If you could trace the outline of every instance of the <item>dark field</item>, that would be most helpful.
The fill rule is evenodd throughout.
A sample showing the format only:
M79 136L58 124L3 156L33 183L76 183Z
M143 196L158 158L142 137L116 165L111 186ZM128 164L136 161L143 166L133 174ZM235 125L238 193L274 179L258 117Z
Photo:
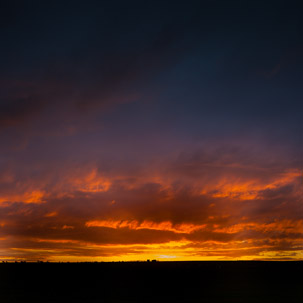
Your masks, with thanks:
M121 263L67 263L56 264L52 263L0 264L0 303L13 302L247 302L303 302L303 262L239 262L165 262L149 263L145 262Z

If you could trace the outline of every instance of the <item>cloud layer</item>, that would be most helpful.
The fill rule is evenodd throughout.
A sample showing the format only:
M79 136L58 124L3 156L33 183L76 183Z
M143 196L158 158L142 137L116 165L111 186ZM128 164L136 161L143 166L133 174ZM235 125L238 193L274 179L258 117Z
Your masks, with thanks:
M295 170L286 170L276 174L269 173L271 168L257 169L234 163L230 167L225 163L217 164L218 158L200 160L192 166L196 169L200 165L199 174L176 173L176 168L183 167L185 158L179 157L173 162L155 173L155 168L150 168L150 174L137 173L105 175L99 170L71 172L60 174L55 183L51 178L43 182L32 181L19 192L2 196L0 221L1 227L2 258L48 259L53 260L80 258L104 260L115 259L143 259L147 256L159 257L164 255L180 259L235 258L239 259L278 258L300 258L302 247L302 200L301 173ZM17 184L13 178L12 183Z

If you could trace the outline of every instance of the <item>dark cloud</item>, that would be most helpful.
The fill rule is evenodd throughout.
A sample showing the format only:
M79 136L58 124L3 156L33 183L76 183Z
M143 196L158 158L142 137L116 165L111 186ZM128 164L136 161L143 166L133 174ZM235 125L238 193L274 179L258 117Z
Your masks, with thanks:
M39 100L34 96L31 96L23 98L8 100L4 100L6 101L0 103L0 128L17 125L30 119L35 115L39 113L41 108L43 108L43 101Z

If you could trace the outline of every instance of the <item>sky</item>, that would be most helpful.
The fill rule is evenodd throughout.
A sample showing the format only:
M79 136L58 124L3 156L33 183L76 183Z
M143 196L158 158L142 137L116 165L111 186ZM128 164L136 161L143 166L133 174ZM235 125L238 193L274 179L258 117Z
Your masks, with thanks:
M303 258L303 102L303 22L300 1L216 1L21 1L1 1L0 19L0 260L89 261L174 260L296 260Z

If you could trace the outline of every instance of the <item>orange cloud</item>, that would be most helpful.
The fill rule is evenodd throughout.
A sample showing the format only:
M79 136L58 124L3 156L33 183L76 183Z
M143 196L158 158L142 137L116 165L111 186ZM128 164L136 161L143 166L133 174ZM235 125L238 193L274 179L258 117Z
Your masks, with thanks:
M284 219L285 220L275 220L274 222L268 223L253 223L255 222L247 223L243 223L235 224L231 226L218 228L214 229L215 232L219 232L226 233L230 234L237 233L248 230L253 230L261 232L270 232L274 231L277 232L296 233L300 233L303 229L303 220L295 220L297 221Z
M82 177L77 177L69 181L75 189L84 192L93 192L91 193L98 192L104 192L108 191L111 185L111 182L107 179L99 176L97 171L98 170L94 169Z
M232 198L242 200L250 200L257 199L260 192L269 189L274 189L285 185L290 184L302 174L296 170L285 172L278 175L272 180L268 183L264 183L257 179L253 180L244 181L240 179L234 178L223 178L218 182L213 184L209 184L199 192L204 196L205 194L210 195L216 198Z
M7 202L14 202L33 203L40 203L44 202L44 200L45 192L40 190L36 190L32 191L26 192L22 194L12 194L0 195L0 203Z
M59 214L55 211L48 213L44 216L47 217L54 217L58 215Z
M206 227L206 224L201 225L187 224L186 223L178 224L173 225L171 222L167 221L161 222L159 223L146 220L140 223L136 220L130 220L132 221L124 220L92 220L94 221L89 221L84 224L88 227L104 227L117 229L120 228L127 228L135 230L146 229L164 231L171 231L177 233L190 233L196 230L202 229Z
M62 229L73 229L76 227L68 225L63 225Z

